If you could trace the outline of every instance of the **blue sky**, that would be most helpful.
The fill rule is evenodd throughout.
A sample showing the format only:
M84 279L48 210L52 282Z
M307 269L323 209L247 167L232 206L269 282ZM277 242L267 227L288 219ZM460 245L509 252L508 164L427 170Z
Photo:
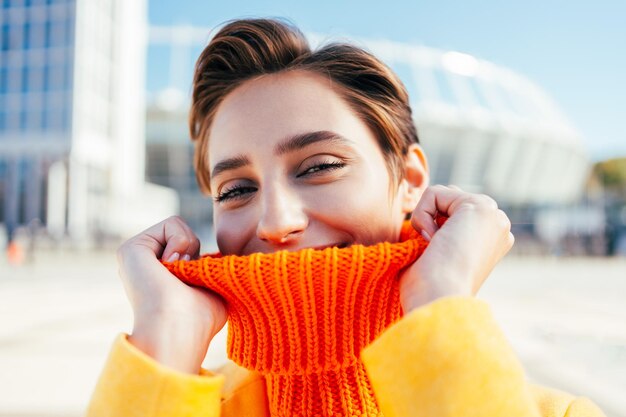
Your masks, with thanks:
M571 121L583 133L593 159L626 155L626 0L569 1L527 0L522 2L486 0L448 1L386 1L322 0L303 2L282 0L266 1L239 0L223 1L177 0L149 0L149 22L156 25L189 24L207 27L207 31L232 18L278 16L288 18L304 31L336 36L382 38L468 53L514 70L526 76L552 95Z

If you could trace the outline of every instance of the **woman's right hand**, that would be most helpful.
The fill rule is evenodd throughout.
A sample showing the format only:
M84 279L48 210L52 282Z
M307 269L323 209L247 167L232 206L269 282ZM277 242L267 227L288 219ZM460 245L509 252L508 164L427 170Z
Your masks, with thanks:
M211 340L227 321L227 309L223 299L216 294L206 289L190 286L182 282L162 265L158 258L168 261L179 259L187 260L198 258L200 249L199 240L183 219L177 216L172 216L140 233L123 243L117 251L119 273L134 313L134 325L129 341L138 348L162 364L183 372L198 374Z

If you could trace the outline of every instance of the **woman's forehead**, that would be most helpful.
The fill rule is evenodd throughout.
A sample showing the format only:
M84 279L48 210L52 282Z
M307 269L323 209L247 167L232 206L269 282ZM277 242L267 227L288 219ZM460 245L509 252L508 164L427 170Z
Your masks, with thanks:
M326 78L301 70L264 76L247 82L237 88L226 97L217 110L209 134L209 156L212 162L234 153L241 153L244 149L259 148L272 148L285 138L304 133L322 131L334 132L349 139L366 138L370 133L367 127L347 104L329 85Z

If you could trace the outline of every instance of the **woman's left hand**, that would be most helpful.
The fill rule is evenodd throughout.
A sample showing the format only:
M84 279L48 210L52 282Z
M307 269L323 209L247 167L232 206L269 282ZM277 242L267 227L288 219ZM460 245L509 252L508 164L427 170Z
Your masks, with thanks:
M426 189L412 214L411 221L414 228L431 241L424 253L400 276L400 292L401 302L405 313L441 297L456 295L475 295L497 263L511 248L514 242L509 219L493 199L485 195L467 193L454 186L435 185ZM439 216L444 216L449 219L439 228L434 220Z

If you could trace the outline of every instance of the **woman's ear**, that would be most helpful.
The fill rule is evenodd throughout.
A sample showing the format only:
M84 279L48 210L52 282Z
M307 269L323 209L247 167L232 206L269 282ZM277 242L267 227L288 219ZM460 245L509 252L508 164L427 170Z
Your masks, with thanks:
M401 188L403 193L402 202L402 209L404 213L410 213L414 210L424 191L429 184L429 170L426 156L422 148L417 144L411 144L405 157L405 166L404 177L402 180Z

